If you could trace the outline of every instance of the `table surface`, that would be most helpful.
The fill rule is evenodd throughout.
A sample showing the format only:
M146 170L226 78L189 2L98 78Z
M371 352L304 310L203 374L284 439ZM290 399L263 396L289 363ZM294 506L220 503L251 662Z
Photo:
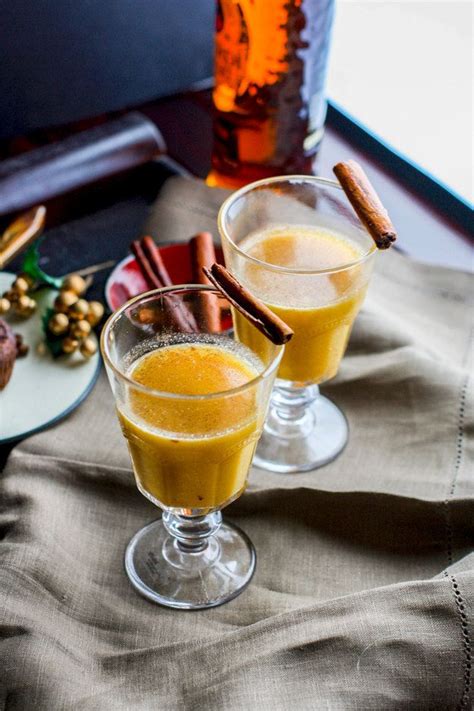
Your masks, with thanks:
M465 343L463 299L451 301L447 289L416 290L417 268L402 259L403 285L392 282L390 273L378 283L378 295L400 302L400 314L386 323L380 307L371 313L368 330L360 329L355 372L331 391L349 416L353 433L347 455L318 473L300 473L298 483L255 471L253 492L234 503L231 514L256 543L260 562L256 580L245 595L224 608L190 617L153 608L133 594L121 569L126 539L154 515L142 496L131 496L126 478L127 454L101 391L45 442L31 441L12 469L2 533L7 534L4 607L9 624L9 658L3 686L11 708L53 708L77 701L76 709L100 703L103 709L168 707L225 708L284 708L325 708L358 707L383 708L391 699L396 707L454 708L469 703L470 663L468 628L471 579L468 555L473 545L470 520L467 443L463 451L464 377L461 343ZM156 162L129 175L48 206L49 227L42 250L44 266L57 275L101 260L121 258L139 229L167 171ZM400 243L415 256L463 267L468 244L450 220L408 193L392 176L351 146L347 138L328 130L319 161L319 172L328 176L335 161L352 155L366 166L400 231ZM170 98L152 109L174 156L203 177L209 162L211 130L206 96ZM453 314L453 343L440 329L444 314ZM93 293L101 294L106 273L98 274ZM426 324L434 325L426 334L427 341L412 335ZM380 334L383 348L372 354L373 334ZM368 407L358 407L373 384ZM399 351L403 353L399 368L391 367ZM44 447L57 457L43 458ZM242 648L250 652L242 664Z

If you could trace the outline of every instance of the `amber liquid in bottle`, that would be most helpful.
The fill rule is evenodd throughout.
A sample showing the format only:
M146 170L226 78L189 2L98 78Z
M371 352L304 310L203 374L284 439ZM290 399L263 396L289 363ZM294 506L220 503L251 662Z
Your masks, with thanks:
M234 187L273 175L303 173L312 173L315 156L323 134L326 106L324 88L330 31L333 14L333 0L218 0L215 37L214 142L211 171L207 184Z

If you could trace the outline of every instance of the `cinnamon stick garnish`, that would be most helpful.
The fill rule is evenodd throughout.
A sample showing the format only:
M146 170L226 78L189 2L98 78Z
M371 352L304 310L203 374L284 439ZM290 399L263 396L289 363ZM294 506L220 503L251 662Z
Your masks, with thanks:
M143 238L140 243L137 239L131 243L130 248L135 257L136 261L149 289L157 289L173 285L171 280L157 248L151 237ZM178 297L171 295L164 295L163 299L166 309L171 320L179 331L185 333L192 333L198 331L197 325L193 315ZM150 247L152 241L154 249ZM158 252L158 259L156 255Z
M216 255L212 235L208 232L200 232L190 239L189 243L193 280L196 283L206 285L212 284L204 272L204 268L210 268L216 261ZM221 310L218 299L215 294L202 292L200 302L202 318L207 329L212 333L220 332L221 328Z
M333 170L356 213L374 240L379 249L388 249L396 239L397 234L387 212L365 173L359 164L352 160L341 162L334 166Z
M293 330L264 304L242 285L226 268L221 265L214 263L210 269L205 267L204 272L212 284L227 298L230 303L260 331L276 345L282 345L288 342L293 335Z

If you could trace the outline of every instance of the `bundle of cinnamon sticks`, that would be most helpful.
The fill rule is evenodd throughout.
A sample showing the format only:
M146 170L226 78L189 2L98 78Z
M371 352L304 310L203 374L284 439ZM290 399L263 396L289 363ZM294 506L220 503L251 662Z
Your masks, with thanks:
M173 286L171 278L162 258L158 248L151 236L146 236L139 240L132 241L130 248L149 290ZM203 267L209 267L217 261L212 236L209 232L200 232L191 238L189 243L193 273L193 282L199 284L211 284L203 272ZM200 300L200 313L197 318L207 332L216 333L221 330L221 307L215 294L202 293ZM175 296L169 295L165 299L169 314L177 327L183 332L199 332L200 329L193 314L186 307L182 300Z
M225 297L225 301L212 292L200 292L198 321L202 328L198 324L195 317L182 300L172 294L163 296L168 314L178 330L185 333L195 333L202 330L209 333L217 333L221 331L221 316L223 308L228 308L229 303L237 309L259 330L277 345L285 343L293 336L292 330L251 293L224 267L216 262L216 256L211 233L201 232L192 237L189 242L194 283L214 286ZM149 289L157 289L172 286L172 281L164 263L158 248L151 237L147 236L131 243L131 250Z
M136 240L131 243L130 248L135 257L138 266L147 285L150 290L173 286L168 272L165 266L158 248L150 236L145 236L140 241ZM193 315L183 304L182 300L170 294L163 296L163 303L166 308L167 314L170 320L179 331L185 333L192 333L198 331L197 325Z

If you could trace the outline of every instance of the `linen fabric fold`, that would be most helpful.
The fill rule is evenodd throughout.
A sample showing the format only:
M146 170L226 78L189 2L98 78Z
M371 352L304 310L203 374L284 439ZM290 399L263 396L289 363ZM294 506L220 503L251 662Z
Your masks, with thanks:
M472 278L469 274L420 265L392 250L379 256L366 302L358 318L338 377L322 388L348 415L351 440L339 458L320 470L283 476L252 468L246 493L223 513L247 532L257 548L257 572L247 591L223 607L197 612L180 612L159 607L138 596L123 573L124 548L135 531L161 514L137 491L106 378L103 374L89 399L65 421L14 448L0 481L0 698L7 711L76 709L109 711L205 709L209 711L347 709L468 709L473 701L472 659L474 578L474 460L472 390ZM204 229L216 233L216 211L225 194L196 181L175 177L166 183L144 230L162 241L183 240Z

